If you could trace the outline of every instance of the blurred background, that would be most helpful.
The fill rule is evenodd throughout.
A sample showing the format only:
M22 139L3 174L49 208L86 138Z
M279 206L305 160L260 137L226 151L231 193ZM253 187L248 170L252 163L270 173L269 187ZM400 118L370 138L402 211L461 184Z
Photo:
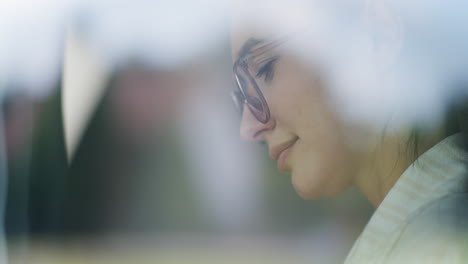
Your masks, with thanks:
M0 263L296 263L341 263L372 213L371 205L354 188L335 198L315 201L305 201L299 198L291 185L289 176L277 171L275 162L268 157L267 145L252 145L241 141L238 134L240 120L228 96L233 84L230 40L229 3L225 1L62 1L4 1L0 3L0 97L2 104L0 121L0 210L4 224ZM293 18L297 9L282 10Z

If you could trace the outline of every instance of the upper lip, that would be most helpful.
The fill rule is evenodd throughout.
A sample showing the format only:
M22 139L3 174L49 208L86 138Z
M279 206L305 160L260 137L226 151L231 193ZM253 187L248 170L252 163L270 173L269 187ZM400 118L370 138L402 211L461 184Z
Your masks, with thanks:
M296 142L298 138L294 138L294 139L281 143L270 148L269 153L269 154L274 160L278 160L280 153L287 149L291 146Z

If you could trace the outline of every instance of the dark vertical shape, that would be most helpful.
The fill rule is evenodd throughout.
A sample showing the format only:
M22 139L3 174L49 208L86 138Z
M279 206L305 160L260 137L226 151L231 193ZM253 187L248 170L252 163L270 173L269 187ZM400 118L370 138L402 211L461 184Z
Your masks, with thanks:
M34 132L31 161L29 208L29 222L31 234L58 234L61 230L64 195L64 189L66 178L67 166L67 162L63 129L63 125L61 101L61 89L57 89L49 101L44 106L41 112L38 116L37 126Z

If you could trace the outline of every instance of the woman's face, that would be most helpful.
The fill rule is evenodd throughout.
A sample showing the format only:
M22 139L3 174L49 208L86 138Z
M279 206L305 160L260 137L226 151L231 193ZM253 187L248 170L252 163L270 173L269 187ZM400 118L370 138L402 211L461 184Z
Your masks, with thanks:
M277 161L280 170L290 173L293 186L299 195L305 199L314 199L334 195L342 191L351 184L355 175L355 159L351 152L345 139L344 125L339 120L333 106L328 99L326 89L319 79L318 73L304 67L296 57L285 54L279 54L277 49L266 53L263 58L279 58L272 63L250 67L253 76L259 75L255 79L268 104L271 116L269 121L265 124L258 121L245 104L240 127L240 136L247 141L265 141L268 145L270 156ZM241 32L232 34L232 52L234 61L238 60L239 51L250 39L263 40L261 35ZM264 39L258 46L268 43L272 39ZM286 41L283 45L289 45ZM261 67L268 64L268 67Z

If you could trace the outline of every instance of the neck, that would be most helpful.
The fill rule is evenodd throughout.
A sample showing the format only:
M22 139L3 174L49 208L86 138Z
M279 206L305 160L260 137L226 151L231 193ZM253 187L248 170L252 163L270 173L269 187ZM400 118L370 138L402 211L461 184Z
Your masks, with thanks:
M388 133L381 138L380 142L374 150L367 154L365 158L366 162L361 171L356 178L355 183L357 187L366 197L373 206L377 208L405 170L423 153L444 138L441 133L436 133L423 141L418 141L418 148L416 152L414 145L414 141L410 139L411 132L407 131L405 134Z

